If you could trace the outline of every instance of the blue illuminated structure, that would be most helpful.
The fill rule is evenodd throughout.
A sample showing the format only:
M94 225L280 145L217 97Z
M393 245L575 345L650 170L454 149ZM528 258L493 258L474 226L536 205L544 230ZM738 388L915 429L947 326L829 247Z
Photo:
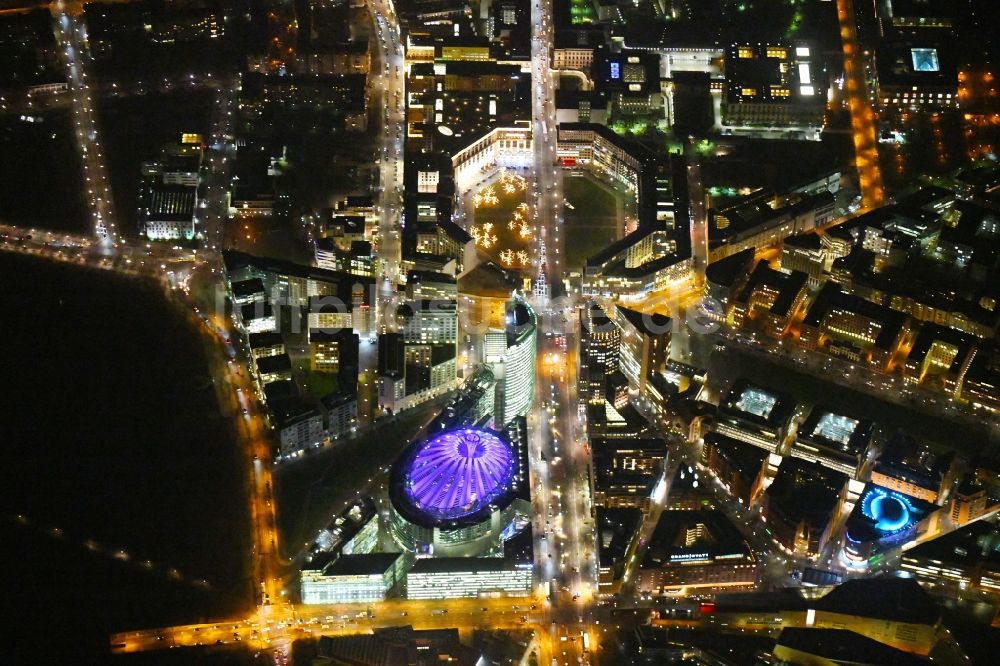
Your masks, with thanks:
M875 484L867 485L847 522L844 549L845 559L850 563L863 563L878 553L903 543L914 536L920 523L939 507L933 504Z
M886 490L875 485L863 498L861 503L863 514L873 521L875 529L885 534L893 533L911 524L911 517L916 511L911 502L910 498L897 492Z
M419 524L455 526L483 520L511 492L518 467L517 453L495 432L479 428L463 428L444 432L411 446L397 462L393 470L392 497L394 506L411 521Z

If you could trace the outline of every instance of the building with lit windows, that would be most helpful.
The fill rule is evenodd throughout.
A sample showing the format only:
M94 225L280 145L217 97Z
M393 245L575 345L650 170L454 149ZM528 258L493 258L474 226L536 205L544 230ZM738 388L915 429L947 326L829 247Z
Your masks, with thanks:
M510 597L522 597L531 595L533 578L532 563L516 563L505 558L483 557L444 557L440 558L419 558L406 576L406 599L443 599L505 596Z
M795 440L790 451L790 456L817 462L824 466L842 473L854 479L859 479L864 462L868 459L875 432L875 423L869 420L838 414L821 405L816 405L811 410L805 421L798 427Z
M234 305L241 307L250 303L254 303L258 302L262 303L266 301L267 295L264 290L263 282L258 278L251 278L253 279L236 282L230 285L230 295Z
M607 124L608 106L607 97L603 92L595 90L567 90L556 90L555 100L556 112L556 120L558 125L570 123L586 123Z
M776 475L764 494L762 502L762 513L776 543L787 553L802 557L815 557L823 548L828 540L842 510L848 489L848 476L824 467L818 463L786 456L781 462Z
M624 49L614 52L602 47L595 52L590 74L594 80L596 89L605 94L611 105L612 112L619 116L636 114L663 113L664 101L660 83L660 70L661 66L659 54L635 49Z
M592 442L593 461L592 494L596 506L608 508L633 508L649 511L657 489L662 486L667 457L667 447L662 439L612 439L594 438Z
M390 534L403 550L422 556L453 557L479 556L500 547L504 535L512 532L528 513L527 493L528 483L525 441L525 423L523 417L503 432L472 427L440 431L423 440L417 440L406 449L393 466L390 476Z
M314 556L323 553L346 554L365 554L374 552L378 545L379 524L376 505L371 498L366 497L354 501L345 509L336 515L330 523L319 532L310 547L310 554Z
M726 50L725 59L726 91L723 103L722 122L726 130L784 128L817 132L823 128L828 85L822 59L817 49L809 43L738 43L731 44Z
M606 378L618 371L621 339L621 330L596 303L591 303L581 309L580 321L581 329L580 346L579 395L580 401L598 404L605 402L606 396Z
M617 134L606 126L594 123L561 123L558 127L557 152L563 166L584 169L597 178L635 193L637 205L637 225L635 229L594 256L587 259L583 277L582 289L585 296L638 296L669 287L672 281L687 277L690 269L690 225L687 197L686 170L682 159L653 153L644 146Z
M143 163L141 170L142 176L142 187L140 192L138 216L141 233L151 240L189 240L195 237L197 216L196 211L199 205L198 193L199 173L203 157L202 141L200 135L182 135L181 141L164 145L157 160Z
M299 74L307 73L312 74L366 74L370 71L371 61L371 52L368 40L351 41L320 45L313 44L298 51L293 68L294 73Z
M878 369L886 369L890 361L911 330L911 320L907 315L894 309L876 304L857 296L844 293L839 285L832 281L827 281L810 305L801 325L800 343L807 348L821 350L829 354L845 358L855 363L862 363Z
M297 264L288 261L266 257L260 257L233 250L225 250L223 254L224 277L230 283L256 278L261 278L266 293L282 304L310 308L310 328L353 328L360 333L367 333L368 319L373 280L368 277ZM328 307L347 316L335 322L315 322L311 314L320 312L321 306Z
M378 363L379 407L396 414L453 389L457 385L456 346L454 342L439 344L407 343L402 333L384 333L378 337Z
M456 301L458 294L457 281L455 277L446 274L430 271L410 270L406 277L406 297L411 300Z
M380 218L376 210L375 201L371 194L366 195L350 195L338 201L329 213L330 221L325 225L327 233L334 236L352 234L355 236L350 240L362 240L369 232L377 227ZM354 218L358 217L362 218L363 224L355 222L349 223L337 220L338 217ZM341 226L341 232L336 230Z
M932 323L924 323L920 327L906 357L905 368L905 376L909 381L927 386L934 385L951 395L960 395L965 377L984 343L975 336Z
M953 453L937 455L927 446L902 433L896 432L889 438L873 467L871 475L871 482L881 487L928 502L937 503L954 481L957 471L958 459Z
M402 583L405 576L403 563L405 558L401 553L377 553L337 556L329 552L316 557L301 570L300 577L300 594L302 604L368 603L382 601L396 585Z
M236 309L237 316L235 318L237 323L248 334L277 331L277 320L275 312L269 303L259 302L252 302Z
M349 248L352 243L365 240L374 229L378 219L362 213L358 214L345 214L337 208L326 208L321 219L320 238L332 241L341 249ZM322 257L321 253L317 252L317 262Z
M320 238L315 241L314 248L316 266L321 268L371 278L374 274L374 265L375 261L371 243L365 240L353 240L347 248L342 248L331 238Z
M318 298L311 298L307 318L309 330L320 330L328 332L335 332L339 330L352 330L354 326L355 313L364 316L363 312L359 313L353 312L349 306L340 302L323 302L330 299Z
M554 70L575 70L585 73L589 73L593 62L596 48L604 42L602 31L591 29L555 29L552 53Z
M558 128L559 155L565 166L586 166L594 170L608 180L625 187L634 192L638 190L640 178L648 156L643 149L616 134L605 126L591 123L575 123L573 124L561 124Z
M797 271L807 274L809 289L814 290L819 287L824 271L829 269L835 256L827 236L822 236L817 233L808 233L785 238L781 246L780 266L783 271Z
M339 373L342 363L357 365L358 348L360 343L359 336L348 329L341 329L335 332L331 332L324 329L311 329L308 334L310 357L310 367L314 372Z
M278 459L294 457L302 454L305 450L320 447L328 436L324 423L323 414L316 408L295 397L280 400L267 399L267 423L273 426L278 435ZM265 387L265 396L274 393L267 390L272 386L286 384L280 381L272 383Z
M324 420L327 434L330 439L336 439L357 430L358 424L358 398L356 377L353 383L345 383L345 378L342 369L340 380L341 388L334 392L320 398L320 405L324 415Z
M280 380L290 380L292 376L291 371L291 364L290 357L286 354L279 354L281 355L265 356L257 359L254 365L255 375L261 386Z
M744 507L749 507L753 499L761 489L767 471L768 451L715 432L705 434L703 455L708 468L719 481L730 496L735 498Z
M794 402L791 398L776 391L752 384L747 380L738 380L723 397L719 404L718 414L714 428L718 433L753 445L776 454L780 445L784 441L795 406Z
M875 98L880 107L900 111L946 110L958 108L958 62L954 46L945 38L927 35L907 35L881 41L875 50Z
M919 581L947 595L958 595L965 591L981 591L996 595L1000 593L1000 533L995 522L985 520L974 522L959 529L916 546L903 553L900 563L900 569L910 574Z
M195 232L195 212L197 204L197 188L180 185L170 185L154 184L146 191L147 203L140 211L144 235L151 240L164 240L193 239Z
M726 317L726 321L736 328L756 328L766 335L773 338L781 338L790 322L803 308L808 294L806 274L798 271L784 272L772 269L766 261L759 261L744 283L742 280L728 299Z
M664 508L671 510L686 510L691 511L716 509L715 495L714 490L705 475L700 473L696 468L686 464L681 464L667 486L669 490L664 501ZM745 445L747 449L752 447Z
M645 313L619 306L614 308L613 317L621 332L619 363L619 369L627 379L630 387L645 395L653 377L662 373L665 364L670 354L670 346L672 338L673 322L669 317L654 313Z
M401 325L404 341L409 344L454 344L457 340L458 317L457 300L426 300L422 299L401 304L397 310L397 320Z
M638 572L637 588L641 593L656 596L674 593L699 594L728 589L752 589L756 583L756 562L750 547L730 521L719 510L691 511L667 511L662 513L652 535Z
M966 481L955 487L948 504L948 515L951 521L958 525L963 525L984 515L991 501L986 488L971 481Z
M708 212L709 262L714 262L747 249L777 246L790 236L804 233L829 224L836 218L836 206L833 191L825 190L811 194L795 192L787 194L776 194L770 191L762 190L721 209L713 209Z
M254 360L261 357L271 356L285 354L286 351L282 335L275 331L264 331L266 332L252 333L248 335L248 341L252 356Z
M627 564L634 555L638 543L643 514L638 508L598 508L596 512L595 525L597 543L598 585L601 594L615 594L620 588Z

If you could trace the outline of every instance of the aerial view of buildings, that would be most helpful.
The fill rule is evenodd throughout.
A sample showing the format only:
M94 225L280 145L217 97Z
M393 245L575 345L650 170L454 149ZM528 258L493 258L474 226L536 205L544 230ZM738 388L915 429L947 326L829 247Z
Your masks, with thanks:
M995 663L1000 643L1000 110L995 10L984 0L0 0L0 278L6 384L1 549L11 585L1 608L12 637L0 662L16 664L327 664L345 666L496 665L543 666Z

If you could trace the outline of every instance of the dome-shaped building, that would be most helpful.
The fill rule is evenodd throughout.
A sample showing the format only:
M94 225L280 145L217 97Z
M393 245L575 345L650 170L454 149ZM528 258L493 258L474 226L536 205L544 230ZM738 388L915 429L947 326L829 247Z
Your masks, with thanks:
M467 556L478 555L499 543L500 535L514 519L514 504L526 475L519 450L500 434L490 430L470 427L446 431L416 442L405 450L392 469L389 492L392 509L391 534L400 547L412 552L445 556Z

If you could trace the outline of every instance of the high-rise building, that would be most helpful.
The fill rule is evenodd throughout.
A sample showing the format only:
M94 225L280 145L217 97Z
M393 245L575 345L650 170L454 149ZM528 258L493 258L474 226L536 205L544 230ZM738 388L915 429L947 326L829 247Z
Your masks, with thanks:
M621 342L621 331L618 327L597 304L592 303L581 309L581 316L579 399L583 402L599 404L606 400L606 378L619 370L619 353Z
M495 403L495 420L497 427L503 427L517 417L526 415L533 404L535 381L537 349L536 345L537 319L533 309L524 301L517 297L508 304L502 351L500 336L494 332L486 335L486 357L497 378L497 391ZM498 354L499 361L489 361Z

